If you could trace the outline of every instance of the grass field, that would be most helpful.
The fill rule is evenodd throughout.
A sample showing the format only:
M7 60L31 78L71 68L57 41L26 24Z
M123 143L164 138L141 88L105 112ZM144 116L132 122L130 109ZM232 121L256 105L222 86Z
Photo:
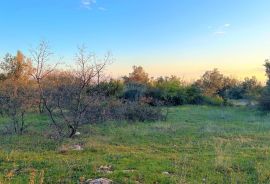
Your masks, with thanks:
M29 131L26 135L20 136L0 135L0 183L75 183L84 179L104 177L112 180L116 183L144 183L148 184L161 183L270 183L270 116L260 114L254 110L241 107L182 106L170 109L168 122L140 123L112 122L95 125L87 125L80 128L81 135L76 138L57 141L41 136L43 131L48 129L48 121L45 117L33 115L27 119L30 124ZM57 150L61 147L75 144L80 144L85 149L81 151L69 151L63 154ZM98 172L101 165L112 167L111 172ZM4 122L3 118L0 123Z

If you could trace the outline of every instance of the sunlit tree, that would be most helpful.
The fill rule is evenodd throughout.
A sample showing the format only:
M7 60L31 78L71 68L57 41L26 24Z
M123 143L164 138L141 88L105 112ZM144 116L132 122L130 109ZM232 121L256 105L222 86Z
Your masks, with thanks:
M33 104L34 97L33 88L33 84L30 79L30 75L32 71L32 67L31 62L21 53L23 52L18 51L16 56L12 56L11 54L7 54L3 60L1 61L0 66L2 73L2 78L0 86L0 104L2 113L8 116L12 124L12 128L15 133L22 134L25 129L25 115L29 110Z
M133 66L133 70L129 75L128 77L124 77L125 82L128 83L134 83L147 84L149 81L148 73L145 72L143 68L144 67L138 66Z

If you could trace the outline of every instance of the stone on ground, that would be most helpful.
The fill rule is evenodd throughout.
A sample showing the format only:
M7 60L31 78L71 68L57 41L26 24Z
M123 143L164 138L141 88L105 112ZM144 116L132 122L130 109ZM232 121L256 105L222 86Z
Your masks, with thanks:
M104 178L100 178L98 179L92 180L90 179L85 182L85 184L112 184L112 180L111 180Z

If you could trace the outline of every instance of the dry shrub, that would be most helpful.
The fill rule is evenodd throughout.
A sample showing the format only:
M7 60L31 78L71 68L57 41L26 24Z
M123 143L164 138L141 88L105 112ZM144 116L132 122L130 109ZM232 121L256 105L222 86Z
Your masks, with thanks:
M125 107L124 116L126 120L131 121L138 121L142 122L149 121L156 121L164 119L164 116L162 112L162 109L158 107L153 107L147 104L145 104L137 102L129 102L124 105Z
M125 120L134 122L135 121L145 122L146 121L152 121L163 120L165 117L162 112L162 109L158 107L154 107L144 103L136 102L124 101L113 99L114 100L109 100L104 103L100 103L92 104L91 108L90 109L87 114L87 117L88 123L90 122L94 123L107 121L120 120Z

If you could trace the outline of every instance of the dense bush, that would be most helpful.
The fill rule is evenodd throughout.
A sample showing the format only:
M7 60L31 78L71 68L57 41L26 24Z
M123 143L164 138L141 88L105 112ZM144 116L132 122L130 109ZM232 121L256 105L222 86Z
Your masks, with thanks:
M123 82L122 82L119 80L110 79L109 81L102 81L98 84L92 85L88 88L87 93L89 94L98 93L102 94L107 97L117 97L121 96L123 92L124 86Z
M153 121L160 120L164 119L164 118L161 107L153 107L147 104L139 102L124 101L115 99L107 99L106 102L102 103L95 103L90 106L90 109L86 115L86 119L88 120L84 123L96 123L101 122L118 120L137 121L143 122L148 121Z
M203 101L204 104L209 105L218 106L225 105L225 103L224 99L218 96L214 97L212 97L204 96Z
M136 102L136 101L138 102L144 95L145 97L145 94L147 86L145 84L134 82L127 82L129 83L125 83L125 86L123 92L122 98L127 100L130 101Z
M196 105L205 103L204 102L204 97L202 93L201 89L194 85L193 85L186 87L186 91L187 101L186 99L187 104L191 104Z
M268 78L268 80L265 88L264 89L259 101L259 105L262 110L266 111L270 111L270 61L268 60L267 59L264 66L265 66L266 75Z
M124 116L126 120L133 121L139 121L143 122L148 121L154 121L161 120L165 118L163 114L162 113L162 108L154 107L152 107L146 104L133 102L129 102L125 104Z
M180 86L176 88L167 88L169 89L163 88L151 87L147 89L146 93L145 91L145 96L150 99L148 104L155 105L161 105L159 104L168 105L172 105L174 106L188 104L198 105L199 104L203 104L207 103L201 90L201 89L194 85L188 85L186 86Z
M145 95L146 103L152 106L158 106L162 104L163 105L165 104L163 98L163 91L160 89L153 87L148 87L148 88L145 93Z
M270 87L268 86L266 87L265 88L260 99L259 100L259 105L261 110L266 111L270 111Z
M239 86L232 87L231 89L227 90L226 96L227 98L236 100L243 99L244 97L243 90L242 86L238 85Z
M164 77L166 78L161 77L152 82L152 84L147 90L145 93L146 97L152 99L151 104L160 104L161 101L163 103L161 104L170 105L174 105L174 106L178 105L182 105L186 103L187 103L187 98L186 87L180 79L174 76L170 76L172 77Z
M149 80L147 75L141 67L135 67L133 72L129 76L124 78L125 84L123 95L124 98L130 101L139 101L143 99L144 102L154 106L166 105L169 106L174 106L186 104L190 104L227 105L229 104L229 99L244 99L250 102L258 100L262 92L262 85L255 77L249 78L245 78L243 82L223 75L216 69L210 71L206 71L202 77L194 83L188 85L179 78L175 76L167 77L161 77ZM139 77L141 72L142 74L143 78ZM135 84L132 88L130 84Z

